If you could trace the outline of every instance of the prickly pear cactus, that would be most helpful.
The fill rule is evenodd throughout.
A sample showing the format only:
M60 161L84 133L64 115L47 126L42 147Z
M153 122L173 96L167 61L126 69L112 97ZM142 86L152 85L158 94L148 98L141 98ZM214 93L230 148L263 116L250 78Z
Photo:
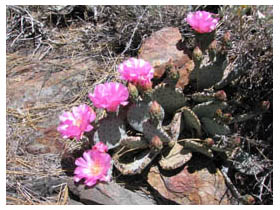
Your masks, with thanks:
M230 125L235 121L230 113L226 113L228 106L226 93L220 88L230 83L241 71L235 68L234 75L229 68L229 63L226 55L229 39L216 42L214 33L208 34L196 34L197 47L193 51L193 62L195 66L190 76L191 85L196 89L196 92L188 93L182 87L177 89L177 84L180 78L180 75L173 63L169 61L164 70L164 74L153 79L151 84L146 87L140 87L134 84L128 83L128 88L130 95L130 103L126 111L120 115L108 116L99 122L99 126L94 136L94 142L103 141L108 145L109 149L113 149L113 158L115 167L123 174L130 175L142 172L157 157L159 157L159 164L163 169L168 170L176 169L190 160L193 152L199 153L209 158L213 158L212 150L221 151L212 145L217 141L217 136L224 136L231 135Z
M157 157L160 157L159 163L162 168L166 170L170 170L178 168L188 162L192 156L192 152L197 152L212 159L213 155L210 145L201 137L212 137L216 135L225 135L230 134L230 129L223 121L221 115L217 115L217 111L223 110L227 108L226 97L226 93L223 91L197 92L187 96L180 89L176 88L176 82L179 78L173 73L168 73L167 69L166 77L162 78L162 82L147 90L131 88L130 84L130 91L134 93L129 106L126 110L121 112L121 117L117 114L112 114L101 120L98 128L94 136L94 142L102 141L106 143L110 149L114 149L113 158L115 167L123 174L130 175L140 173Z
M193 60L195 65L194 69L191 73L190 78L192 84L200 91L204 89L207 89L212 87L216 89L221 89L237 78L245 72L248 67L247 65L238 66L238 63L245 63L239 61L241 57L237 57L233 63L230 63L227 54L230 48L230 36L229 32L226 32L223 37L223 39L218 42L215 38L215 33L205 34L195 33L195 37L197 45L193 51Z

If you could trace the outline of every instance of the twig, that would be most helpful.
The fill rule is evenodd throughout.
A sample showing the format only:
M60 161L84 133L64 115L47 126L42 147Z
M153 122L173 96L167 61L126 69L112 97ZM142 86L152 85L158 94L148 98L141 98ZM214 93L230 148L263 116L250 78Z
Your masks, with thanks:
M130 39L128 43L126 44L126 48L124 50L121 54L121 56L123 56L125 52L129 49L131 44L136 31L138 29L138 25L139 25L143 17L146 12L147 9L145 8L144 12L142 14L139 18L137 23L136 26L135 26Z
M223 175L227 184L227 185L229 188L233 196L239 201L243 204L244 203L243 199L244 200L236 188L231 181L227 174L227 169L229 169L223 166L222 167L221 172Z
M49 43L49 48L47 50L39 59L40 60L42 60L53 48Z

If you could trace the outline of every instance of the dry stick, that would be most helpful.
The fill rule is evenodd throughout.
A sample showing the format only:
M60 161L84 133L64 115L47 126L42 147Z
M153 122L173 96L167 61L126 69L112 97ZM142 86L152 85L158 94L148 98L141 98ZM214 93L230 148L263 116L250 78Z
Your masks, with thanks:
M257 176L257 174L255 174L255 178L257 181L257 182L254 186L255 189L256 185L260 183L261 181L260 187L260 191L259 195L256 195L255 193L255 195L262 203L263 199L262 201L263 192L263 188L264 188L271 193L272 193L272 190L268 188L269 187L264 184L264 183L267 178L272 172L273 171L268 172L264 177L261 177L263 178L259 180Z
M127 42L125 50L121 53L121 56L123 56L125 52L129 49L133 39L135 33L138 28L138 26L140 23L143 17L146 12L147 9L145 8L144 12L142 14L139 18L137 23L134 29L130 39L128 43Z
M246 204L247 202L245 198L244 200L244 197L240 195L240 194L236 188L231 181L226 172L227 168L223 166L222 165L221 173L222 173L224 177L228 187L230 190L232 194L236 199L243 204Z

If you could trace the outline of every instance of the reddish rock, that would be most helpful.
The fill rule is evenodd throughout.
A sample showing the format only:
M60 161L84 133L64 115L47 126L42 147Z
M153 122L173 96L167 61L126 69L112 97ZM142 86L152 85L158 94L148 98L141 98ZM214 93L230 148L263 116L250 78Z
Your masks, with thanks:
M54 154L58 154L63 152L65 145L63 141L60 136L60 133L56 130L56 126L52 128L43 130L43 134L41 137L37 138L26 146L26 148L25 148L27 152L35 155L42 154L50 153Z
M176 86L182 88L189 83L189 73L194 69L194 64L187 54L185 54L183 50L179 50L177 46L182 39L181 35L178 28L170 27L166 27L154 33L148 38L144 42L140 49L139 57L151 63L155 70L154 77L159 78L164 74L166 66L171 62L173 63L178 72L179 70L180 78Z
M176 202L180 204L189 204L194 205L203 204L207 205L212 204L216 205L221 204L230 204L226 193L227 189L223 176L219 170L213 171L210 172L208 168L204 167L202 161L195 163L197 169L193 170L189 165L185 166L183 170L176 174L172 176L168 175L163 175L157 166L152 167L149 172L148 177L148 183L155 189L165 198Z
M67 59L53 59L40 61L29 57L20 56L15 54L11 54L7 56L7 76L6 80L7 86L6 96L7 100L7 107L12 108L27 108L46 105L52 103L61 103L62 101L71 100L75 95L79 93L81 84L85 79L86 72L95 66L96 66L96 62L84 58L75 60Z

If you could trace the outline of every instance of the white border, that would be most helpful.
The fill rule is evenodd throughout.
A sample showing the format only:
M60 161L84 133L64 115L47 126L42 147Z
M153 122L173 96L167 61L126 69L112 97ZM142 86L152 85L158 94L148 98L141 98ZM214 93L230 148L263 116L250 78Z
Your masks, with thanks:
M80 0L79 2L70 0L63 0L59 1L49 0L45 2L32 0L12 0L6 1L1 1L0 7L1 32L1 59L0 66L2 88L0 88L1 94L1 114L0 118L2 122L1 137L0 139L2 144L4 144L1 148L1 154L6 154L6 145L4 139L6 139L6 113L6 72L6 37L5 39L6 25L5 17L6 11L6 5L49 5L53 4L54 5L58 4L62 5L71 4L88 5L92 4L99 5L155 5L198 5L196 4L202 5L219 4L224 5L228 4L237 5L256 5L254 4L263 5L274 5L274 30L274 40L273 38L274 53L276 60L274 61L273 90L274 118L273 127L274 133L273 137L274 141L274 145L273 149L274 155L274 181L274 193L273 206L267 206L264 208L272 208L279 205L280 201L279 186L278 182L279 176L279 169L278 162L279 164L278 148L280 148L278 139L279 135L277 131L280 131L279 124L275 118L275 116L280 116L280 108L278 109L279 105L280 77L279 79L280 71L279 60L280 45L279 40L280 34L279 23L280 19L279 14L280 9L278 1L267 0L265 1L246 0L240 1L233 0L229 1L204 1L206 0L199 1L175 0L177 1L163 0L148 0L134 1L120 0L116 1L100 0ZM5 158L2 158L0 166L1 176L0 180L1 192L0 208L3 209L2 207L9 208L13 208L16 206L6 206L6 183L5 179L6 163ZM173 206L170 208L206 208L208 209L212 207L216 209L217 206ZM220 206L217 208L258 208L258 206ZM49 206L18 206L21 208L49 208ZM83 208L109 208L112 206L83 206ZM75 208L75 206L53 206L50 208ZM112 208L131 208L127 206L115 206ZM132 208L139 209L143 206L134 206ZM153 208L164 208L161 206L153 206Z

